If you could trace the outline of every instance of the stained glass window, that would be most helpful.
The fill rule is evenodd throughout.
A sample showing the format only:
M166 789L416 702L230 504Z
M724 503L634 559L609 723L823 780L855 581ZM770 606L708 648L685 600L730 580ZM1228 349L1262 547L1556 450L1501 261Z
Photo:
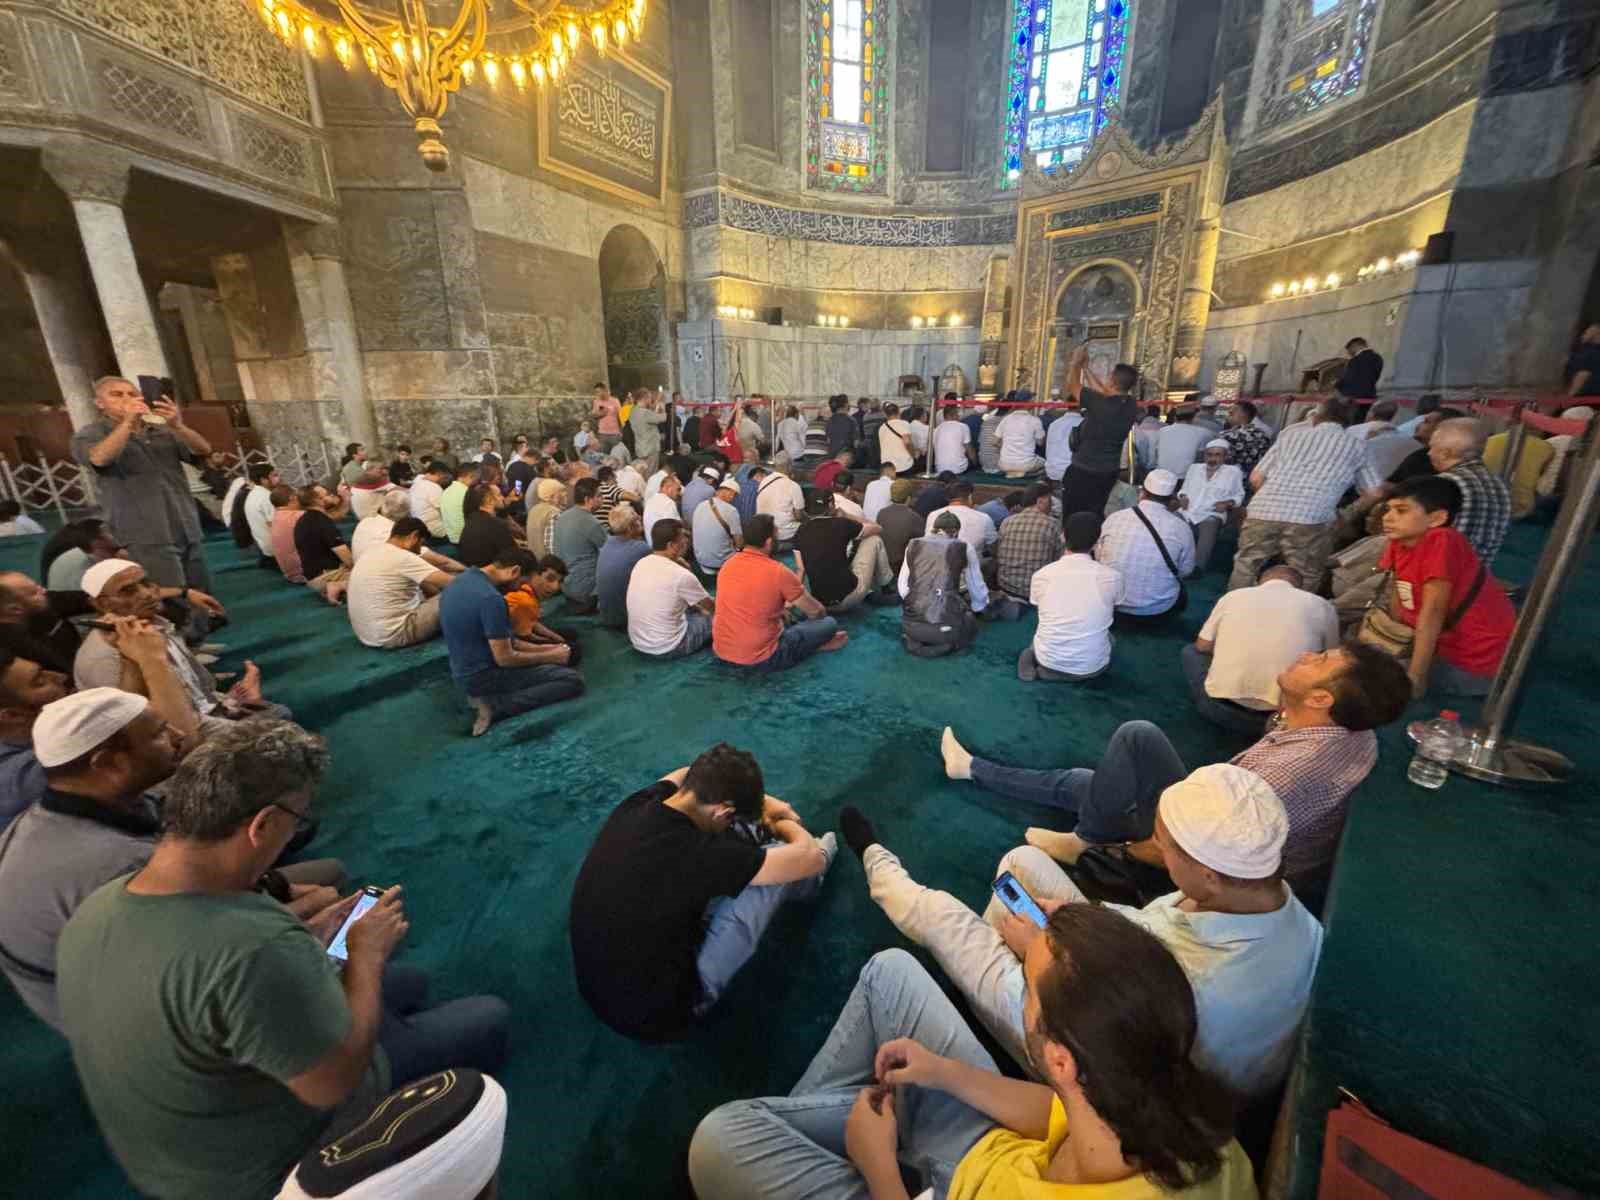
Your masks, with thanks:
M881 193L887 190L887 19L890 0L807 0L807 182L810 187L864 193Z
M1363 83L1376 22L1379 0L1280 0L1277 22L1267 54L1265 75L1269 88L1255 127L1260 132L1294 121L1357 91Z
M1009 96L1001 187L1015 187L1029 155L1046 171L1074 164L1081 159L1121 98L1124 53L1132 0L1013 0L1012 37L1008 67Z

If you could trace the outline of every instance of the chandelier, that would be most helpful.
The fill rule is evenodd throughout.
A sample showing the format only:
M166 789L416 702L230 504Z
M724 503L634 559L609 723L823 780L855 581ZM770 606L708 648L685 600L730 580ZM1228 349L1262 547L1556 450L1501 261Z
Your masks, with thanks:
M599 56L640 36L649 0L274 0L246 0L286 45L302 47L315 58L330 53L348 71L359 61L393 92L415 125L422 159L434 171L444 171L450 162L439 124L453 93L481 78L488 88L510 87L522 93L554 83L586 40ZM452 18L441 20L451 3L458 6Z

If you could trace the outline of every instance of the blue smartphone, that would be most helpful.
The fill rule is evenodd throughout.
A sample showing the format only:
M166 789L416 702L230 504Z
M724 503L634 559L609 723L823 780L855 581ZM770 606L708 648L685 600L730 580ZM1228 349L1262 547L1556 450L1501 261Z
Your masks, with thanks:
M1004 872L993 882L993 889L996 895L1009 911L1016 915L1030 920L1043 929L1047 924L1048 918L1036 902L1010 872Z

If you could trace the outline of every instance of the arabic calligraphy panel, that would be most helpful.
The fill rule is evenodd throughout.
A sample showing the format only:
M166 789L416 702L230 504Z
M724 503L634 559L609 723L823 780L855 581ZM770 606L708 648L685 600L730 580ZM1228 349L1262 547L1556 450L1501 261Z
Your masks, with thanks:
M604 58L570 62L556 86L540 93L540 165L614 193L658 205L664 203L671 89L666 81L614 51Z

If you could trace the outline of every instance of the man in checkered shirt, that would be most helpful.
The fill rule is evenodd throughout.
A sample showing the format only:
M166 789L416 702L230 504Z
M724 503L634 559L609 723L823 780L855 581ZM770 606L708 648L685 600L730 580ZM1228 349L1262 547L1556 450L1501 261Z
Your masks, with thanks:
M1507 533L1512 513L1512 502L1508 483L1487 468L1481 460L1487 434L1484 424L1472 418L1444 420L1435 430L1428 444L1428 458L1441 477L1452 480L1460 490L1462 503L1453 525L1468 541L1485 567L1490 570Z
M1279 675L1280 708L1264 738L1229 761L1256 773L1279 794L1290 824L1282 861L1284 876L1298 894L1319 892L1326 885L1346 816L1348 798L1377 762L1375 728L1400 718L1411 697L1411 681L1400 662L1373 647L1353 642L1326 651L1308 652ZM969 754L946 727L940 748L949 777L969 780L998 795L1065 810L1076 821L1070 833L1030 827L1025 840L1071 866L1091 846L1127 844L1132 855L1153 864L1161 860L1151 840L1159 797L1166 788L1188 776L1189 769L1162 730L1148 721L1129 721L1117 728L1095 769L1038 770L1008 767Z
M1335 398L1322 402L1309 420L1287 428L1249 476L1253 491L1239 539L1228 590L1255 585L1260 569L1271 559L1280 558L1299 573L1305 590L1318 590L1332 546L1333 526L1340 498L1353 486L1367 491L1381 482L1363 446L1349 438L1339 418L1343 405Z

